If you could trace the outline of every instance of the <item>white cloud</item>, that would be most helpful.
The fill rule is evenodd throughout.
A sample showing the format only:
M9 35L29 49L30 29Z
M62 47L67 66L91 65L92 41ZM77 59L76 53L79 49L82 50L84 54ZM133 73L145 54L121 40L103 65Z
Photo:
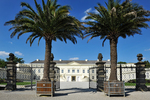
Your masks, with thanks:
M85 21L85 18L88 16L86 15L80 19L83 21Z
M147 57L143 57L143 60L147 59L145 58Z
M0 51L0 56L8 56L9 54L9 52L1 51Z
M100 13L95 9L93 12L97 14Z
M87 9L84 13L87 13L91 11L93 9L91 8Z
M143 51L150 51L150 49L146 49Z
M11 44L13 44L13 42L8 42Z
M24 55L18 51L16 51L15 54L20 56Z
M73 57L75 58L71 58L68 60L78 60L80 58L77 57Z
M86 13L85 15L85 16L81 18L81 21L85 21L85 18L89 15L87 13L89 12L94 12L92 13L98 14L99 12L95 9L96 10L92 10L92 8L87 9L84 13ZM93 21L95 20L91 20L89 21Z

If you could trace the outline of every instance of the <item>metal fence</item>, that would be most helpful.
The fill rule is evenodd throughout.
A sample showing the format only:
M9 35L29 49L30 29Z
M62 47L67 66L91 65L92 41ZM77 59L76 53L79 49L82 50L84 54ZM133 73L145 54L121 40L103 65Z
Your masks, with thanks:
M127 66L124 64L118 64L117 67L117 79L120 81L124 81L125 83L125 88L131 88L135 89L136 83L136 67L134 66ZM98 67L91 67L93 68L89 68L89 88L93 88L96 89L97 87L97 71ZM110 65L106 65L105 64L104 69L106 73L105 72L105 77L104 81L108 81L110 76L111 68L111 66ZM146 73L145 71L145 73L146 77L145 77L147 81L146 85L150 86L150 68L145 68Z
M89 68L89 88L91 88L96 89L97 87L97 68L99 67L91 67L93 68Z
M125 88L135 88L136 84L136 67L135 66L131 66L121 65L121 64L117 66L117 77L119 81L124 81L125 83ZM106 66L105 68L106 74L105 77L107 82L109 79L111 70L111 66Z
M7 68L0 68L0 85L6 85L4 83L6 82L7 76Z
M22 88L35 89L36 81L38 81L42 79L43 75L44 68L42 67L30 67L23 66L19 67L16 67L17 72L16 74L16 78L18 83L17 88ZM55 73L55 85L56 89L60 89L60 69L58 67L54 67Z

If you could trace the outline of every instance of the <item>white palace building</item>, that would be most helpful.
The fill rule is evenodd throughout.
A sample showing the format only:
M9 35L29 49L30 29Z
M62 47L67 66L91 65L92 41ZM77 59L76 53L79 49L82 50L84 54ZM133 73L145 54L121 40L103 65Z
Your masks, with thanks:
M54 60L54 62L56 62L55 68L56 67L60 68L60 81L63 82L73 82L71 81L78 82L85 82L89 81L89 68L96 67L96 65L95 63L99 61L95 60L63 60L59 59L61 60ZM44 60L40 60L38 59L28 64L17 64L17 72L17 79L23 79L30 80L31 76L31 67L32 65L32 70L34 73L33 75L32 73L32 78L38 79L38 80L42 79L43 75L44 64ZM132 79L136 79L136 73L135 68L123 68L122 71L122 80L126 82ZM90 79L94 81L96 81L96 69L92 69L91 71L90 69ZM6 73L5 69L0 69L0 78L6 78ZM150 79L150 68L146 68L146 74L145 72L146 78L146 79ZM106 80L108 80L110 75L110 68L107 68L106 71ZM126 64L123 64L122 67L126 67L124 66L131 67L135 67L134 63L130 63ZM110 60L104 60L106 68L110 66ZM119 81L120 79L120 73L119 68L117 68L117 75ZM59 75L59 72L56 72L57 75ZM117 67L121 66L119 65L117 65Z
M95 60L86 60L88 59L82 60L63 60L59 59L61 60L54 60L55 63L56 61L56 67L60 68L60 81L65 82L70 82L74 81L79 82L85 82L89 81L89 68L96 67L96 65L95 63L99 61ZM33 70L36 76L40 79L42 79L43 75L44 64L44 60L41 60L37 59L29 64L28 65L33 67ZM136 79L136 72L135 68L123 68L122 71L122 80L126 82L129 80L134 79ZM96 69L92 69L91 71L90 69L90 79L94 81L96 81ZM150 68L146 68L146 74L145 72L146 78L146 79L150 79ZM122 67L135 67L134 63L129 63L127 64L122 64ZM110 75L110 68L107 68L106 71L106 80L108 80ZM109 67L110 65L110 60L104 60L104 62L106 62L104 66ZM120 81L120 73L119 68L117 68L117 76ZM116 66L119 67L121 65L119 64ZM41 68L35 68L37 67L43 67Z

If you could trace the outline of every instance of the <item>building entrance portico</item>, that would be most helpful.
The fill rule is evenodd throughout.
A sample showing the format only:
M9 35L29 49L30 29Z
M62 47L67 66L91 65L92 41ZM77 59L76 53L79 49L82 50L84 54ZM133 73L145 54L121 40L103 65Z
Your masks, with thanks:
M71 79L71 81L76 81L76 76L72 76Z

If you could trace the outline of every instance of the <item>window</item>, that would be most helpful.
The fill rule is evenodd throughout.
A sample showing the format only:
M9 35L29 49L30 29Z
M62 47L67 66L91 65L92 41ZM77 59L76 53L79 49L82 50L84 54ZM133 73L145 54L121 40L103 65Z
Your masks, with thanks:
M106 76L106 79L108 79L108 76Z
M147 73L147 78L149 78L149 73Z
M124 79L126 79L126 75L124 75Z
M131 71L133 71L133 68L131 68Z
M89 73L89 70L87 70L87 73Z
M61 73L64 73L64 70L62 68Z
M40 69L38 69L38 73L40 73Z
M106 73L108 73L108 70L106 70Z
M92 73L94 73L94 70L92 70Z
M134 74L132 74L132 78L134 79Z
M59 70L57 70L57 73L59 73Z
M75 70L73 68L72 73L75 73Z
M129 74L129 80L131 78Z
M70 69L68 69L68 73L70 73Z
M79 69L78 68L77 73L79 73Z
M83 73L85 73L85 70L83 68Z
M92 76L92 79L94 79L94 76Z

